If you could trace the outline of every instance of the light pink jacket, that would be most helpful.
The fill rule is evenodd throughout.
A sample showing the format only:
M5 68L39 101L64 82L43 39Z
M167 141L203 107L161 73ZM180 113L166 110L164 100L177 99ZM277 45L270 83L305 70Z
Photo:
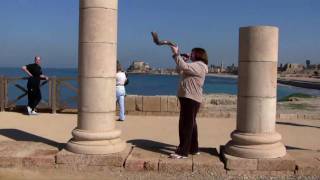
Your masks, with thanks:
M200 103L202 102L202 97L203 87L205 79L206 73L208 73L208 66L204 63L201 61L197 61L189 63L186 63L180 55L176 56L173 56L177 66L177 69L180 73L181 77L179 85L177 97L183 97L191 99L196 101Z

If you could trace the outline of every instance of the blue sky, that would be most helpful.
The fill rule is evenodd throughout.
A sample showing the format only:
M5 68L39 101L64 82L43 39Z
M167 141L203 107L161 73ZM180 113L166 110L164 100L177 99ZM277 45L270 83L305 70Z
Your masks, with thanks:
M224 64L237 64L238 52L238 27L253 25L272 25L280 27L279 63L295 62L304 63L306 59L310 59L312 63L320 63L320 0L226 0L222 1L208 0L119 0L118 35L118 58L123 65L127 67L134 60L142 60L148 63L153 67L174 67L169 48L156 46L152 43L150 32L157 31L162 39L171 39L178 43L182 50L186 52L197 46L205 48L209 55L209 64L219 64L222 60ZM18 67L33 61L33 56L37 54L42 56L44 67L77 67L78 29L78 0L1 0L0 13L0 67Z

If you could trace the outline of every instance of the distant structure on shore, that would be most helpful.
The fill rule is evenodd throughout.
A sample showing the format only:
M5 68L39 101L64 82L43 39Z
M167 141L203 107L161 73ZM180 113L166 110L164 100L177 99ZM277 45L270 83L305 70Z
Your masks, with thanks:
M284 65L280 64L280 67L278 67L278 72L281 76L292 77L311 77L320 78L320 64L311 64L311 62L310 60L306 60L306 65L294 63L288 63Z
M140 61L136 60L138 61L133 61L133 62L127 70L128 73L148 73L153 69L149 66L150 65L142 61Z
M278 68L278 74L283 77L309 77L320 78L320 64L311 64L311 60L306 60L306 65L295 63L280 64ZM152 68L149 64L145 62L140 60L137 60L132 62L130 66L127 70L128 73L146 73L151 74L172 75L176 75L177 73L175 68ZM228 66L224 67L222 62L218 65L211 64L208 68L208 72L214 74L230 74L237 75L238 73L238 67L233 64Z
M128 73L146 73L153 74L170 75L174 75L178 74L175 68L152 68L149 64L144 62L145 61L137 60L135 61L133 61L127 70ZM208 71L209 69L209 73L222 74L234 74L236 75L238 71L238 67L233 64L231 66L223 67L222 61L220 65L221 66L209 65Z
M232 74L236 75L238 72L238 67L233 64L230 66L226 66L228 67L224 68L222 62L220 66L210 65L208 69L209 73L219 74L222 73L228 74Z

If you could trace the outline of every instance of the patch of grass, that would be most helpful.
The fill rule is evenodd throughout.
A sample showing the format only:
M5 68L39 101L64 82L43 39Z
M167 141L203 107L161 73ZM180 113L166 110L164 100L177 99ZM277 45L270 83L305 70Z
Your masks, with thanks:
M289 101L289 98L295 97L298 98L312 98L312 96L307 94L301 93L295 93L291 94L279 100L280 101Z

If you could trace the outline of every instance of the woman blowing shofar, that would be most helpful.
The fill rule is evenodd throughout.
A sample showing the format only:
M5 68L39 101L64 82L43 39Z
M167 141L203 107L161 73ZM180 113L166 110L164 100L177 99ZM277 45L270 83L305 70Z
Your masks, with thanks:
M170 158L178 159L187 158L189 153L194 155L199 154L197 125L196 118L202 99L203 86L204 84L206 73L208 73L208 57L206 51L202 48L193 48L191 52L190 57L180 54L178 46L174 45L170 45L173 54L173 58L177 66L177 69L180 73L181 77L180 81L177 95L179 99L180 105L179 130L179 140L180 142L174 154L170 154ZM189 63L185 62L190 59L192 61Z

